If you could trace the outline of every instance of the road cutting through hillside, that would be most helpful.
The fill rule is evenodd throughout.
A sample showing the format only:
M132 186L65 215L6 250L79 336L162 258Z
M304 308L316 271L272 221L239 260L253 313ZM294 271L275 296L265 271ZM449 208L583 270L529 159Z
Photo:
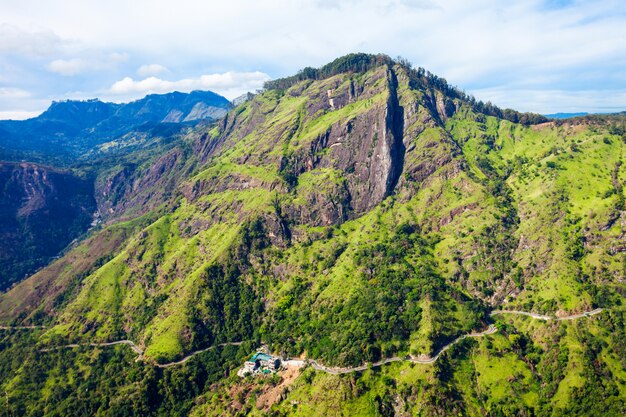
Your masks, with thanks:
M154 365L161 368L165 368L173 366L182 364L186 362L194 356L201 353L211 350L217 347L234 346L238 346L245 342L228 342L209 347L201 350L195 351L186 356L178 361L168 363L164 364L156 364Z
M40 352L48 352L61 349L85 347L104 347L118 345L128 345L138 356L136 361L142 360L144 351L132 341L128 340L121 340L119 341L96 343L86 343L82 344L76 343L41 349ZM233 346L241 345L244 342L229 342L211 346L207 348L195 351L182 358L180 360L164 364L154 363L155 366L161 368L165 368L185 363L193 357L197 355L216 348L218 347Z
M498 330L492 323L487 329L481 332L469 333L458 337L438 350L434 356L425 356L417 357L410 355L402 357L391 357L375 362L353 367L329 367L311 359L292 361L286 361L287 365L303 366L310 365L317 370L336 375L364 371L368 369L382 366L389 363L403 361L421 364L431 364L437 361L442 354L461 341L467 338L477 338L496 333ZM550 316L514 310L495 310L489 313L489 316L504 315L509 314L526 316L534 319L548 321L552 320L557 321L575 320L580 318L591 317L605 311L601 307L594 310L564 317ZM118 345L128 345L138 356L137 361L144 360L144 351L131 340L120 340L111 342L76 344L71 344L43 349L39 352L48 352L59 349L85 347L104 347ZM155 367L166 368L183 364L197 355L219 347L232 346L238 346L245 342L229 342L211 346L207 348L192 352L179 360L163 364L153 363ZM44 326L18 326L16 327L0 327L0 329L30 329Z
M467 338L477 338L496 333L498 330L494 325L490 325L487 330L477 333L464 334L441 348L434 356L417 358L412 356L386 358L380 361L355 367L331 367L325 366L313 360L304 361L310 364L315 369L332 374L342 374L363 371L369 368L379 367L388 363L402 361L423 364L432 364L446 351L454 345ZM557 321L574 320L579 318L590 317L600 313L604 310L600 308L594 310L573 315L561 317L554 317L521 311L511 310L494 310L488 315L492 316L508 314L528 316L535 319L547 321L553 320Z
M521 315L530 317L546 321L554 320L555 321L561 321L574 320L579 318L588 317L601 313L605 309L598 308L591 311L581 313L573 315L560 317L543 315L521 311L511 310L495 310L489 313L490 316L510 314L515 315Z
M0 326L0 330L23 330L42 329L47 327L45 326L36 326L32 325L34 326Z
M434 356L422 357L420 358L411 356L411 355L403 357L392 357L368 364L355 367L328 367L320 364L312 359L304 362L310 364L315 369L332 374L342 374L363 371L370 368L379 367L388 363L402 361L424 364L433 364L441 355L455 344L467 338L475 338L480 337L497 332L498 329L494 325L490 325L485 331L477 333L471 333L460 336L440 349Z

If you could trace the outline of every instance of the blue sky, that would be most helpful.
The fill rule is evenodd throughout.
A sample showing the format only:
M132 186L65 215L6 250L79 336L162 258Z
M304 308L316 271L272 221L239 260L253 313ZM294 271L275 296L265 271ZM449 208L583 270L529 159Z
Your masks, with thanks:
M231 98L247 91L255 91L267 79L289 75L306 66L319 66L349 52L381 52L406 58L483 100L524 111L542 112L608 112L626 110L626 2L622 0L579 1L575 0L440 0L268 0L191 1L187 0L108 0L104 2L92 0L0 0L0 118L22 118L34 116L44 110L52 100L98 98L119 102L139 98L149 93L210 89Z

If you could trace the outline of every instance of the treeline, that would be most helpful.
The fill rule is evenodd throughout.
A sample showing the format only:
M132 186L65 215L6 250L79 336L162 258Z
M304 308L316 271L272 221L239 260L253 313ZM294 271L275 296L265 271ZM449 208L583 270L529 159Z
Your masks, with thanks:
M407 72L409 76L411 87L424 90L435 89L440 91L445 95L451 98L458 99L469 104L475 112L526 125L532 125L546 122L550 120L542 115L534 113L521 113L512 109L502 109L488 101L487 103L477 99L472 95L468 94L454 86L449 85L447 80L434 74L433 74L421 67L413 68L411 63L406 59L399 57L394 63L402 66Z
M321 80L338 74L352 72L365 72L383 65L391 66L395 63L389 56L382 54L375 55L362 53L353 53L336 59L328 64L318 68L307 67L301 70L295 75L265 82L264 88L268 90L285 90L298 83L305 80Z
M609 134L614 135L621 136L623 141L626 142L626 112L619 112L621 113L605 114L592 114L571 118L555 120L555 123L560 126L566 124L580 125L581 124L590 125L592 130L599 128L606 128Z
M443 78L433 74L421 67L413 68L411 63L405 58L399 57L395 60L384 54L377 54L353 53L336 59L330 63L318 68L307 67L299 71L296 75L269 81L264 84L264 90L285 90L304 80L319 80L343 73L358 72L365 72L383 65L390 67L394 65L401 65L409 75L411 87L426 90L435 89L440 91L450 98L455 98L466 102L471 105L473 111L524 125L532 125L546 122L550 120L542 115L534 113L523 113L510 109L502 109L490 102L485 103L451 85Z

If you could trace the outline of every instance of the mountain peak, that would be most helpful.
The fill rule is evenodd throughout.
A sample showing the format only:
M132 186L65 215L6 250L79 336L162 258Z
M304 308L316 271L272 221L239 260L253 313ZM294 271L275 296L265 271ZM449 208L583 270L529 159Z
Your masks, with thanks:
M395 67L401 68L408 74L410 86L426 91L438 90L445 96L451 99L458 99L471 105L472 109L476 112L527 125L547 122L549 120L544 116L533 113L523 113L510 109L502 109L490 102L484 103L456 87L449 84L445 79L430 72L421 67L414 68L409 61L401 57L394 59L385 54L352 53L338 58L320 68L305 67L296 74L292 76L269 81L264 84L264 88L268 90L285 90L296 84L305 80L320 80L344 73L364 73L372 69L382 66L387 66L391 71Z
M87 100L75 100L53 101L46 111L36 118L40 120L70 122L78 125L82 127L99 122L111 116L120 105L103 102L96 98Z

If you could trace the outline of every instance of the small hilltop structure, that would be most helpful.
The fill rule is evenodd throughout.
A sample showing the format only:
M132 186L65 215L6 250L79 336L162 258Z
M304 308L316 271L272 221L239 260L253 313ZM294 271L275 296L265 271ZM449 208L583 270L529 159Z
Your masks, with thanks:
M265 375L274 373L281 369L283 362L282 358L278 356L274 356L268 353L266 349L260 349L254 354L252 356L249 360L245 361L243 367L238 370L237 375L243 378L249 375Z

